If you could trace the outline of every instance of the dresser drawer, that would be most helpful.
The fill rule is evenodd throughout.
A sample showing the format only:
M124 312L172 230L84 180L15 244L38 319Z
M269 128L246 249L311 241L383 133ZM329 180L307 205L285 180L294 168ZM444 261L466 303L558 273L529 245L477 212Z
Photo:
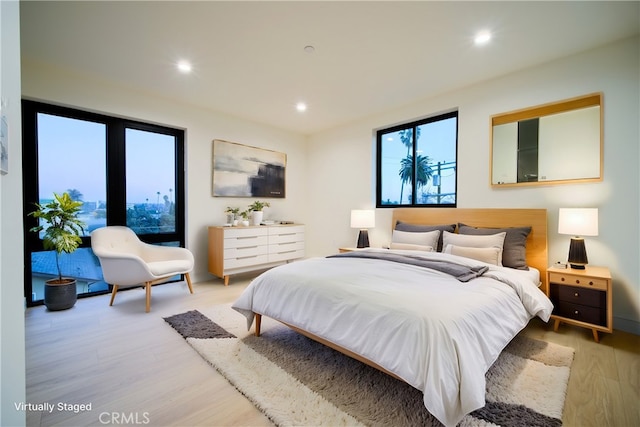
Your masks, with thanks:
M293 249L295 250L290 250L274 253L269 253L269 262L282 262L292 260L299 259L304 257L304 249Z
M303 242L305 238L304 233L283 233L275 235L270 235L268 239L269 239L269 244L294 243L295 242Z
M269 227L269 236L284 235L289 235L293 234L300 233L304 234L305 228L303 225L293 226L289 226L286 225L282 226L277 226Z
M266 227L232 227L224 229L224 239L233 238L243 238L257 236L266 236L270 233Z
M232 238L224 238L224 249L225 251L230 248L238 248L256 246L264 246L268 245L268 236L265 235L261 236L243 236Z
M253 256L262 255L266 255L268 252L268 246L264 245L249 246L234 248L228 248L224 250L225 267L229 259L242 258Z
M563 301L601 309L606 307L606 292L598 290L585 288L574 286L559 286L551 283L551 299L554 301Z
M261 264L265 264L269 262L268 254L264 253L259 255L247 255L240 257L228 259L225 259L224 263L224 267L225 271L243 267L252 266L258 266Z
M552 313L556 315L583 322L602 326L606 326L606 310L593 307L586 306L565 301L558 301Z
M304 253L305 245L303 241L298 242L292 242L276 244L269 244L269 257L270 261L279 261L304 257Z
M556 283L595 289L603 290L607 291L607 280L605 279L584 277L576 276L568 274L551 272L549 275L549 279L550 283Z

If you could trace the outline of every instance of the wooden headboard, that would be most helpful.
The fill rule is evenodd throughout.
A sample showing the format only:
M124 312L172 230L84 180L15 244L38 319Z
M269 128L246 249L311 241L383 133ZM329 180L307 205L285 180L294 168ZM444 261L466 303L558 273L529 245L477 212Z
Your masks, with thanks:
M526 256L527 264L540 270L541 290L546 293L546 270L548 266L547 241L547 209L512 209L490 208L397 208L393 210L392 229L398 221L415 224L434 225L463 223L470 226L481 227L513 227L530 226L532 230L527 239L526 246Z

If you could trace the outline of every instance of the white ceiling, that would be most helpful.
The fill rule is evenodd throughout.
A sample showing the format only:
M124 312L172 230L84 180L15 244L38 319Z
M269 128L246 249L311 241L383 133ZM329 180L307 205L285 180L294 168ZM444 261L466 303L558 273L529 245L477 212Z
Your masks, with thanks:
M451 90L632 36L640 31L640 2L519 2L343 1L253 2L237 1L47 2L21 1L21 45L23 59L70 68L135 89L301 133L310 134ZM488 46L476 47L472 40L476 31L490 29L494 38ZM178 74L174 66L180 58L194 63L191 75ZM309 104L306 113L298 113L294 105L301 100ZM316 51L310 55L303 49L312 44Z

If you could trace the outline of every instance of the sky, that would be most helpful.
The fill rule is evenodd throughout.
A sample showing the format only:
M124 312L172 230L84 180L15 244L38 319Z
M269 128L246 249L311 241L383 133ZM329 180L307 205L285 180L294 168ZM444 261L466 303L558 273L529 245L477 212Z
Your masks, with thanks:
M83 194L83 201L106 201L106 128L104 124L40 113L38 117L38 132L39 186L41 199L51 199L54 192L60 193L74 188ZM131 129L126 129L126 149L127 203L155 203L166 195L173 199L172 195L175 184L175 162L174 137L172 136Z

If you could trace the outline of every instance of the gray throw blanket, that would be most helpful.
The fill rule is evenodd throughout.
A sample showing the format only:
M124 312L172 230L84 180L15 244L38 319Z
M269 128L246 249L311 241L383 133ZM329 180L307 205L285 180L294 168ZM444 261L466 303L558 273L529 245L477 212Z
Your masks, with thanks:
M478 266L470 267L443 260L439 260L425 259L420 257L408 255L392 253L361 251L353 251L329 256L326 258L362 258L377 259L413 265L425 268L436 270L450 275L462 282L467 282L482 275L488 270L488 266Z

